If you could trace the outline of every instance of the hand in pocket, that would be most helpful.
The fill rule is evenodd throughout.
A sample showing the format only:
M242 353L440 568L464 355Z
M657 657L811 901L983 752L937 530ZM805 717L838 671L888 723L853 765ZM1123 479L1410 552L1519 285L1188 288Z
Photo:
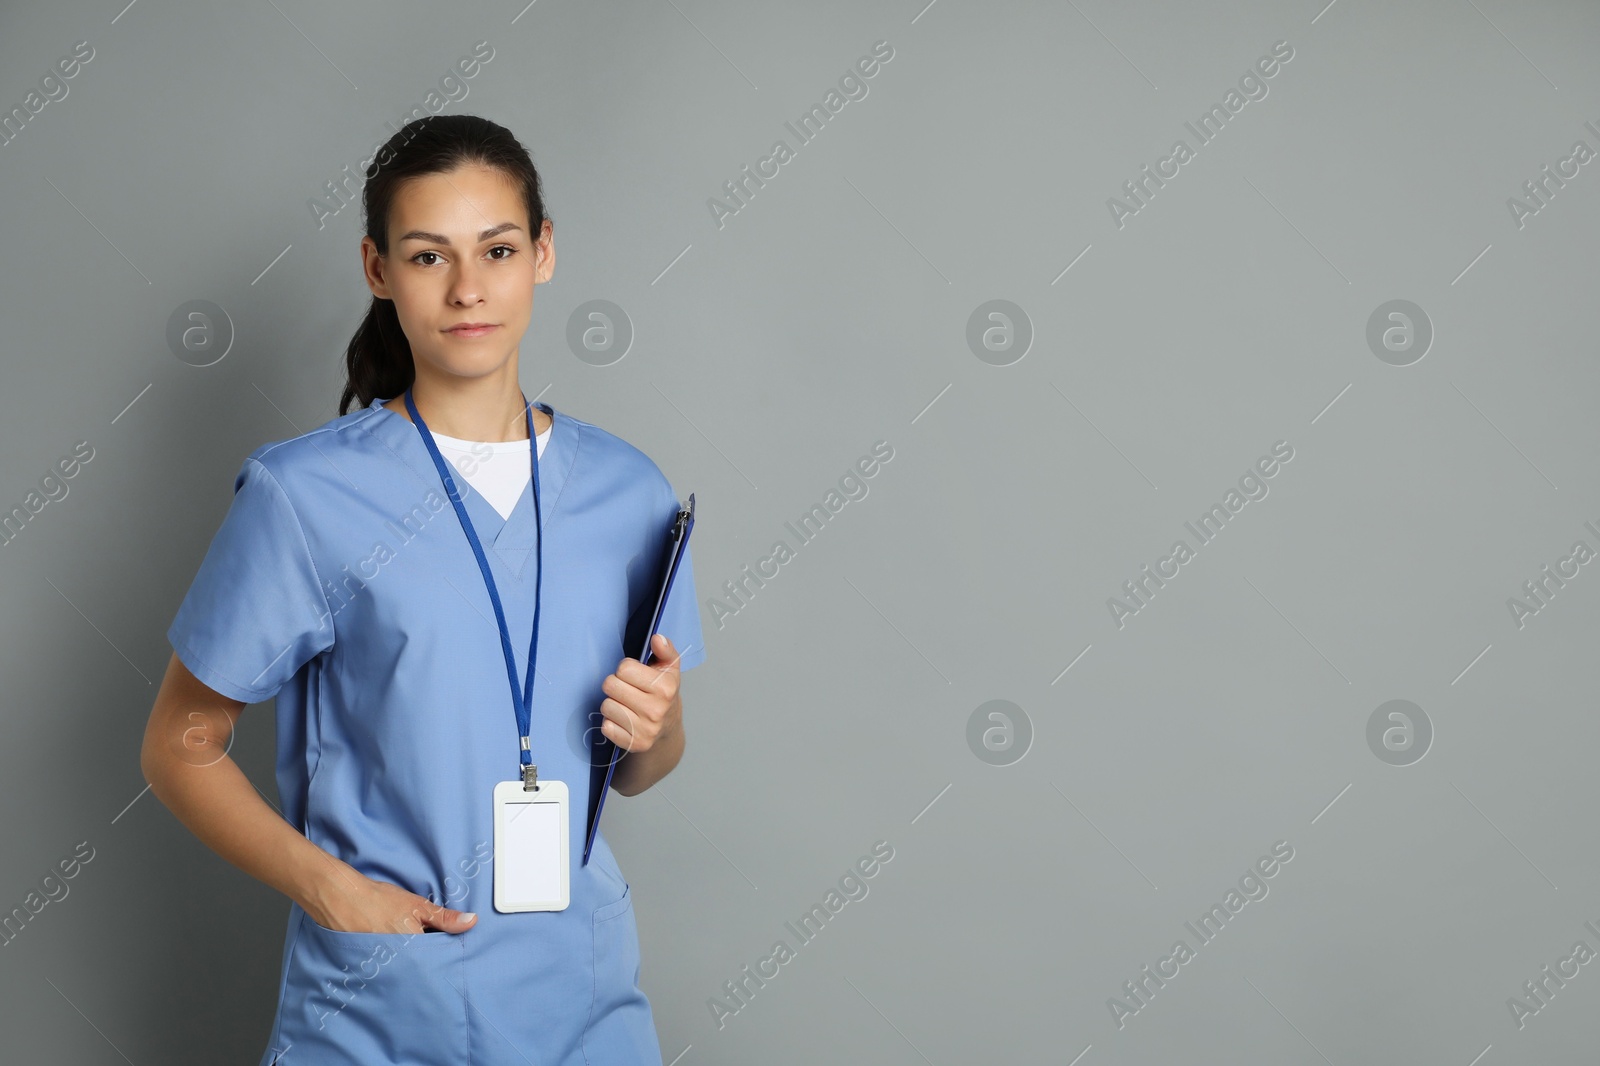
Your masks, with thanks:
M330 931L362 933L415 933L427 931L463 932L475 926L476 914L444 907L396 885L370 878L342 863L338 875L330 879L316 899L302 905L314 922Z

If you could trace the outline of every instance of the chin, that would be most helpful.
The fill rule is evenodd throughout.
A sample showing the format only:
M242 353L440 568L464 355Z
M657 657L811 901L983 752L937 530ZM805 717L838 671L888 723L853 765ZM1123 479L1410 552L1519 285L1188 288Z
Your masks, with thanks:
M494 358L466 359L430 359L424 357L423 361L427 363L437 372L452 377L471 379L483 377L501 370L510 359L509 353L499 353Z

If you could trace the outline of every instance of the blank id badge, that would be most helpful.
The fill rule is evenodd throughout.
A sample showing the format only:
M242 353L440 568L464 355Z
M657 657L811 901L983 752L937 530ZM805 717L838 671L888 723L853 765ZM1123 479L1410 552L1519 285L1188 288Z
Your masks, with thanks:
M565 782L540 778L535 791L526 790L521 780L497 782L494 791L494 867L493 904L498 912L564 911L569 903L569 843L568 790Z

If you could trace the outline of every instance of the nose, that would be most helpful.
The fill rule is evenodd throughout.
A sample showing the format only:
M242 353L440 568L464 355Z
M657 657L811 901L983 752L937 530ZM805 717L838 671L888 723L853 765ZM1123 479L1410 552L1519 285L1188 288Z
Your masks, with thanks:
M481 301L481 276L475 263L468 262L456 265L452 273L449 296L452 302L464 306L472 305Z

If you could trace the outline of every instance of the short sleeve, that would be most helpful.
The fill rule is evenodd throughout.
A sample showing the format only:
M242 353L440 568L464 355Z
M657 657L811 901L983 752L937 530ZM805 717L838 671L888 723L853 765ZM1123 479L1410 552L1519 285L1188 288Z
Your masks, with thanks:
M269 700L308 660L333 645L333 623L302 525L280 483L261 462L247 457L235 482L235 496L166 635L176 654L197 679L223 695L249 703Z
M686 546L666 602L659 631L665 634L679 653L679 673L690 669L704 661L706 653L696 594L692 561L692 544Z

